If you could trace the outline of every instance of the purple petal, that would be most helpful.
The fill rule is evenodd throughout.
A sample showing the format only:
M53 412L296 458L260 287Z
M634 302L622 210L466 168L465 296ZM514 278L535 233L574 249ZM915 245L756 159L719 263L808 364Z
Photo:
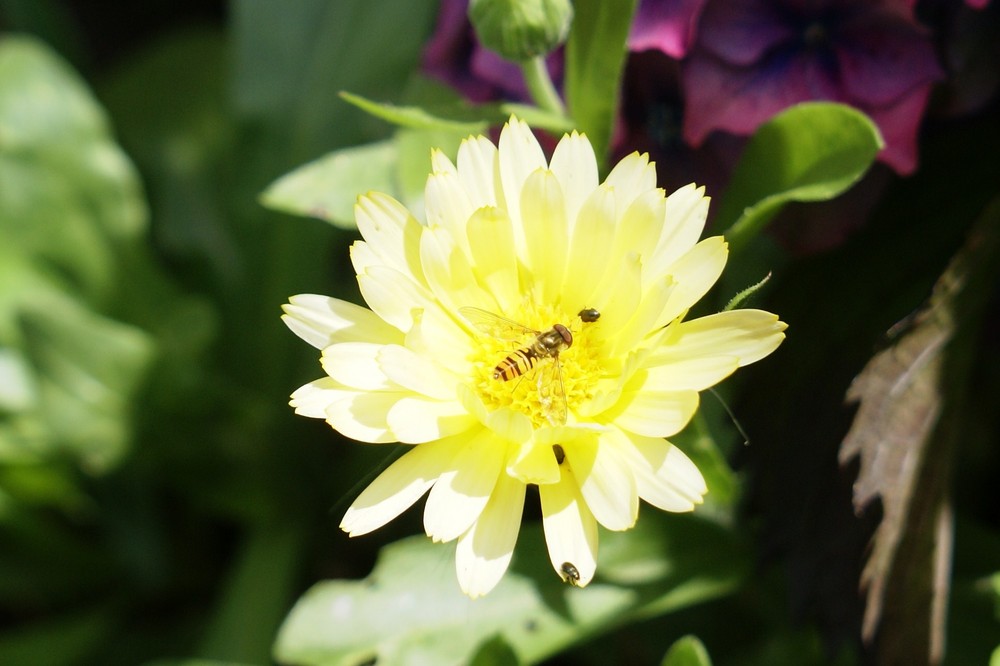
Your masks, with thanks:
M658 50L678 60L686 55L694 39L699 19L706 0L641 0L633 22L628 42L629 51Z
M795 26L783 16L776 3L759 0L732 0L724 2L709 2L701 17L698 46L733 65L751 65L778 45L796 37Z
M685 92L684 133L685 141L698 146L712 130L722 130L743 135L750 134L762 123L778 112L797 102L815 99L842 101L838 88L827 70L821 67L811 58L803 54L794 54L782 59L777 59L767 67L737 67L719 60L711 55L696 51L686 62L682 70L682 81Z
M862 108L875 122L880 128L886 145L879 155L879 159L903 175L908 175L916 169L918 161L917 139L920 123L924 113L932 86L929 83L913 90L890 106L879 108Z
M842 26L832 38L837 44L836 50L842 84L847 98L863 105L886 106L912 90L942 78L943 72L937 61L931 42L923 29L915 23L875 11L857 15Z

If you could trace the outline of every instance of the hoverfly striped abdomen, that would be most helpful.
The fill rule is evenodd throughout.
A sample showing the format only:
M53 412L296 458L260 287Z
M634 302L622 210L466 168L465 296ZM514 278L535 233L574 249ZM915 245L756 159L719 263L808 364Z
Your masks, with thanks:
M561 324L555 324L552 329L538 334L530 346L517 350L507 357L494 369L493 378L507 381L524 374L531 370L539 358L554 358L558 357L559 352L572 346L573 337L568 328Z

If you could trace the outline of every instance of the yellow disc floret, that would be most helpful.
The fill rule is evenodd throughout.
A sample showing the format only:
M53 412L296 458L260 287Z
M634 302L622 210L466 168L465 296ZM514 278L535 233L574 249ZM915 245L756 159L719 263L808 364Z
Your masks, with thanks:
M563 308L527 303L513 312L504 314L489 331L486 326L477 324L476 343L471 359L474 365L473 387L489 410L508 407L527 415L536 427L574 421L575 407L592 397L593 387L600 375L599 343L597 333L601 324L597 321L583 321L577 313L580 307L570 312ZM558 324L566 328L573 342L552 352L537 343L539 336L554 330ZM555 339L562 341L561 335L553 335Z

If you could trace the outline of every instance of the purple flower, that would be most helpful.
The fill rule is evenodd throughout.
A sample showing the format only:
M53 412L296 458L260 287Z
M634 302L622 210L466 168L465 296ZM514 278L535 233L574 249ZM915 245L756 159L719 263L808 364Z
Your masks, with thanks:
M642 0L639 5L631 29L628 41L629 51L657 50L676 59L684 57L693 43L700 15L707 0Z
M852 105L870 115L882 132L887 144L879 158L900 173L911 173L917 165L916 135L932 84L943 76L926 31L914 21L911 2L904 0L730 0L709 2L702 13L697 42L681 70L685 101L684 138L697 146L715 129L742 135L749 134L776 113L793 104L809 100L830 100Z

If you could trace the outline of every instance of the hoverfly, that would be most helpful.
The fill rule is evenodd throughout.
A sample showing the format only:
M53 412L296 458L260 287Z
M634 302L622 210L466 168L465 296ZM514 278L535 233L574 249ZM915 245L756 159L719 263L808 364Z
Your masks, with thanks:
M573 335L566 326L558 323L545 332L535 330L496 314L474 307L461 307L458 312L480 331L498 339L514 342L522 342L527 338L534 336L528 345L512 352L495 367L492 376L495 380L508 381L526 374L542 359L552 359L552 363L540 368L536 383L540 400L547 419L552 425L563 425L567 420L567 407L559 358L559 352L572 347Z

